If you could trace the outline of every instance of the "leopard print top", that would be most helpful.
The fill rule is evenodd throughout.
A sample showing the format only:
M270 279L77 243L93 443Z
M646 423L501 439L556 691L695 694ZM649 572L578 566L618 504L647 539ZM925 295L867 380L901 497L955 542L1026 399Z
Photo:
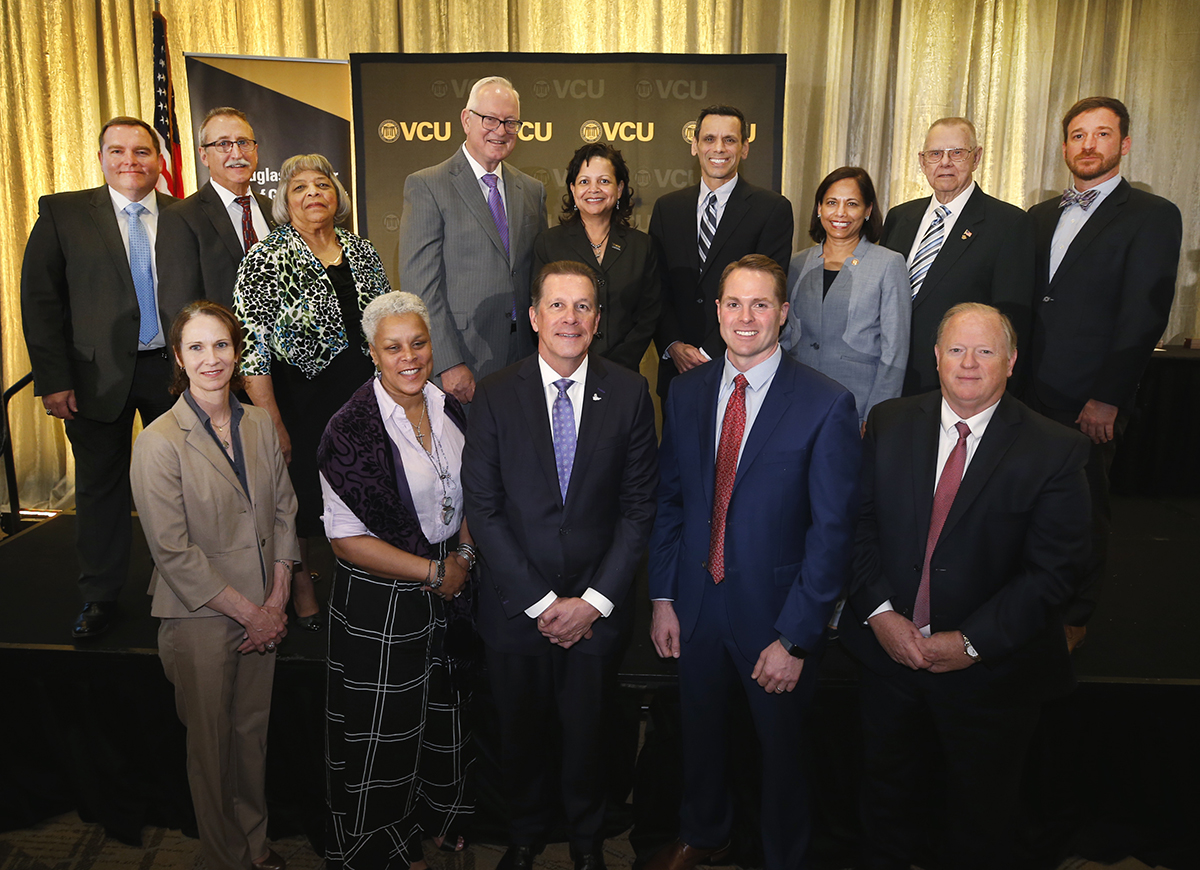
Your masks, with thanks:
M295 365L309 378L317 376L350 342L332 283L323 266L292 225L280 226L247 253L239 268L234 291L234 311L246 327L246 344L241 366L242 375L269 375L273 358ZM355 279L360 310L375 297L389 291L391 287L373 243L341 228L335 228ZM368 348L364 337L358 336L364 354Z

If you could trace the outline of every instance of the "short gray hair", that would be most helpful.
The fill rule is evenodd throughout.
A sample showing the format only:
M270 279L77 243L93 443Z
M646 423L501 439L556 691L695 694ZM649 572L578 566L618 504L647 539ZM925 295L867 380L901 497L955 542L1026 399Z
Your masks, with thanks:
M969 146L972 151L978 148L977 132L974 124L968 119L964 117L953 116L937 119L929 126L929 133L938 127L959 127L967 130Z
M391 291L375 298L363 309L362 320L362 329L370 345L374 346L379 324L388 317L416 314L423 320L428 331L432 332L429 313L425 304L416 294L400 291Z
M498 85L510 90L520 107L520 95L513 86L510 80L501 76L487 76L476 81L469 94L466 108L473 111L478 105L479 92L491 86Z
M280 177L272 207L272 216L277 225L291 224L291 220L287 204L287 190L293 177L303 171L313 171L324 175L330 179L336 189L338 206L335 215L335 221L341 221L350 214L351 206L350 198L345 188L336 175L332 165L327 158L319 154L301 154L287 158L280 169Z
M951 320L961 314L973 314L983 316L992 316L997 318L1004 334L1008 347L1007 358L1011 359L1017 348L1017 334L1008 316L993 306L977 302L965 302L957 304L946 311L938 326L936 336L936 346L941 347L944 332Z
M208 127L211 121L221 117L229 117L236 118L247 124L251 129L253 136L253 128L245 112L234 107L224 106L210 109L203 120L199 130L198 143L202 148L205 144L205 140L207 136Z

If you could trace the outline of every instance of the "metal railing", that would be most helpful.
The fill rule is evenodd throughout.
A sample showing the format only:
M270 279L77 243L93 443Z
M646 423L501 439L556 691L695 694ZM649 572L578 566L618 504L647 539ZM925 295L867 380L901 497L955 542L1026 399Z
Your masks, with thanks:
M8 412L10 400L34 379L31 371L3 392L3 425L0 431L0 452L2 450L9 500L9 511L0 516L0 528L9 535L15 534L21 530L22 524L18 494L16 468Z

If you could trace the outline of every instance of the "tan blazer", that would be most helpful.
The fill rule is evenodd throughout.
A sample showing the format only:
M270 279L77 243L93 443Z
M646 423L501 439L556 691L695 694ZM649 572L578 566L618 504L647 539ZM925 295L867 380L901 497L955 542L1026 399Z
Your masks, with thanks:
M269 593L274 559L300 560L295 530L296 500L274 427L265 411L246 404L240 428L251 498L246 496L233 467L182 396L169 413L162 415L143 431L134 444L131 469L133 496L155 566L151 579L152 615L166 618L209 617L223 615L203 605L229 585L255 604L261 604Z

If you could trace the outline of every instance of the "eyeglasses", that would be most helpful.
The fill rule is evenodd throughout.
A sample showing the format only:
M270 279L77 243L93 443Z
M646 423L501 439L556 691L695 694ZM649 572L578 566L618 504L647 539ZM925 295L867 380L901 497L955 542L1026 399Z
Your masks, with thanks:
M925 164L934 165L940 163L944 156L948 156L953 163L961 163L965 161L974 154L977 149L956 148L947 150L939 149L930 150L919 152L919 155Z
M506 131L511 134L516 134L522 123L519 119L512 119L504 120L493 116L482 114L474 110L468 110L473 114L481 118L483 128L487 131L493 131L502 125Z
M250 153L256 150L258 144L256 140L245 138L240 138L236 140L224 139L208 143L202 143L201 147L206 148L214 148L223 153L229 153L235 145L244 153Z

